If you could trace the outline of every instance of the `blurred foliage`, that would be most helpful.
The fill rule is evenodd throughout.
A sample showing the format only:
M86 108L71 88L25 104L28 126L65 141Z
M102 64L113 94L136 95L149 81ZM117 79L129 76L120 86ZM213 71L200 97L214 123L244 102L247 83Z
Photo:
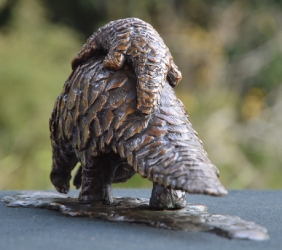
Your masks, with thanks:
M44 0L33 1L23 0L0 0L0 130L0 189L52 189L49 179L51 164L51 149L49 140L48 121L54 102L71 70L70 63L85 41L97 28L112 20L134 16L151 23L158 31L171 51L183 75L183 79L176 91L188 110L193 126L199 134L212 161L220 170L222 183L228 188L282 188L281 178L282 148L282 52L282 1L276 0L261 1L225 0L210 1L206 0L145 0L141 1L125 0L84 0L76 1L62 0L58 1ZM152 186L150 182L136 175L131 180L121 186L141 187Z

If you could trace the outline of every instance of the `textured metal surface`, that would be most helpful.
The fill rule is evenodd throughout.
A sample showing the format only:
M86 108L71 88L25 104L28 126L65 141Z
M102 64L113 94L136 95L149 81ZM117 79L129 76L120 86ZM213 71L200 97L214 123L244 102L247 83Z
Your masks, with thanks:
M110 206L99 203L89 204L79 204L77 198L60 195L48 192L25 192L25 193L12 196L8 196L1 198L7 207L28 207L45 208L59 211L64 215L76 217L83 217L98 218L109 221L118 222L127 222L140 223L159 228L174 230L204 232L214 233L220 236L237 239L262 240L267 240L269 237L267 233L267 229L252 222L246 221L236 216L217 214L212 214L208 213L208 209L205 205L187 204L182 210L164 211L155 211L151 210L148 203L149 199L139 198L115 198L114 203Z
M133 65L137 78L137 108L145 114L150 114L157 110L160 102L161 93L167 77L172 87L176 85L182 79L181 73L178 69L169 50L155 29L149 24L137 18L127 18L110 22L96 31L87 41L72 63L73 70L80 65L86 60L92 57L96 54L106 52L107 55L103 63L105 68L116 70L121 69L124 65L126 61Z
M147 41L151 36L161 44L162 40L150 26L138 19L127 19L113 22L101 28L91 37L73 62L74 70L66 82L61 93L57 99L50 120L51 141L53 156L53 162L51 176L51 181L59 192L67 193L69 189L70 173L78 161L82 165L74 180L76 188L82 187L79 199L83 202L103 200L106 204L113 203L111 182L127 181L135 172L154 182L154 186L150 202L153 207L179 208L185 206L185 192L174 191L179 190L191 193L201 193L213 195L223 195L227 192L218 180L219 171L210 161L202 143L193 129L184 106L174 93L170 77L159 85L159 78L147 71L135 71L140 65L140 61L128 61L119 68L104 67L109 55L92 53L90 48L97 39L101 42L108 39L105 43L109 50L120 44L119 32L138 29L138 37L142 36ZM140 78L143 74L145 78L151 74L150 82L162 87L157 90L159 97L150 115L138 110L139 100ZM167 49L163 54L161 48L156 47L157 52L153 54L144 53L156 59L169 53ZM139 30L139 26L147 30L144 34ZM115 32L110 36L112 28ZM163 60L157 64L162 66ZM151 68L154 73L157 68Z

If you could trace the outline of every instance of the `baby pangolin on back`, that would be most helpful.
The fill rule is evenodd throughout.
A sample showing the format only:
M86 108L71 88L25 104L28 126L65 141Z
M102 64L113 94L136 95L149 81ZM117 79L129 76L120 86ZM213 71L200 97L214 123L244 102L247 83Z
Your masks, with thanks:
M146 114L151 114L158 108L161 93L167 78L172 86L176 86L182 78L181 72L178 69L169 50L162 39L154 28L149 24L137 18L126 18L113 21L98 29L88 40L76 57L72 62L72 68L74 69L84 61L96 54L106 51L107 55L103 62L105 68L115 70L121 69L124 65L126 61L133 65L135 73L137 77L137 109Z

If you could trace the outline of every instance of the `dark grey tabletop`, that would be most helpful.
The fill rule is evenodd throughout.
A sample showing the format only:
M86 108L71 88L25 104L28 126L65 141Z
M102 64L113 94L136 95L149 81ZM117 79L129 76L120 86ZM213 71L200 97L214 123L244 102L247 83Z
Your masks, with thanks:
M223 214L238 216L247 221L253 221L258 224L267 228L269 233L270 239L266 241L230 240L213 234L200 232L188 232L174 231L149 227L144 225L124 223L107 222L88 218L66 217L57 212L43 209L29 208L6 208L3 203L0 203L0 248L5 250L14 249L29 250L38 249L42 250L49 249L144 249L218 249L282 249L282 191L245 191L230 191L228 196L224 197L213 197L201 195L188 195L187 201L191 203L207 205L210 213ZM149 198L150 196L150 190L146 189L117 189L113 191L115 196ZM4 196L20 193L16 191L2 191L0 194L0 199Z

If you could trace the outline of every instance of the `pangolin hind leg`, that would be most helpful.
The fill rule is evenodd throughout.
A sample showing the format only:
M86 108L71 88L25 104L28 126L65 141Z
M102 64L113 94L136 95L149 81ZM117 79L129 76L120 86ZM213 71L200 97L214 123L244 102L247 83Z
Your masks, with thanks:
M186 203L186 193L180 190L175 190L170 188L166 188L163 186L157 184L157 183L153 182L153 187L151 196L150 201L150 206L151 208L156 210L173 209L180 209L185 207Z
M115 173L118 166L124 162L120 157L112 152L111 152L94 158L92 161L88 161L88 165L82 167L82 180L81 191L79 195L79 201L83 203L88 203L100 201L105 204L109 204L113 203L112 187L111 185L114 179ZM77 184L79 184L79 175L77 178Z

